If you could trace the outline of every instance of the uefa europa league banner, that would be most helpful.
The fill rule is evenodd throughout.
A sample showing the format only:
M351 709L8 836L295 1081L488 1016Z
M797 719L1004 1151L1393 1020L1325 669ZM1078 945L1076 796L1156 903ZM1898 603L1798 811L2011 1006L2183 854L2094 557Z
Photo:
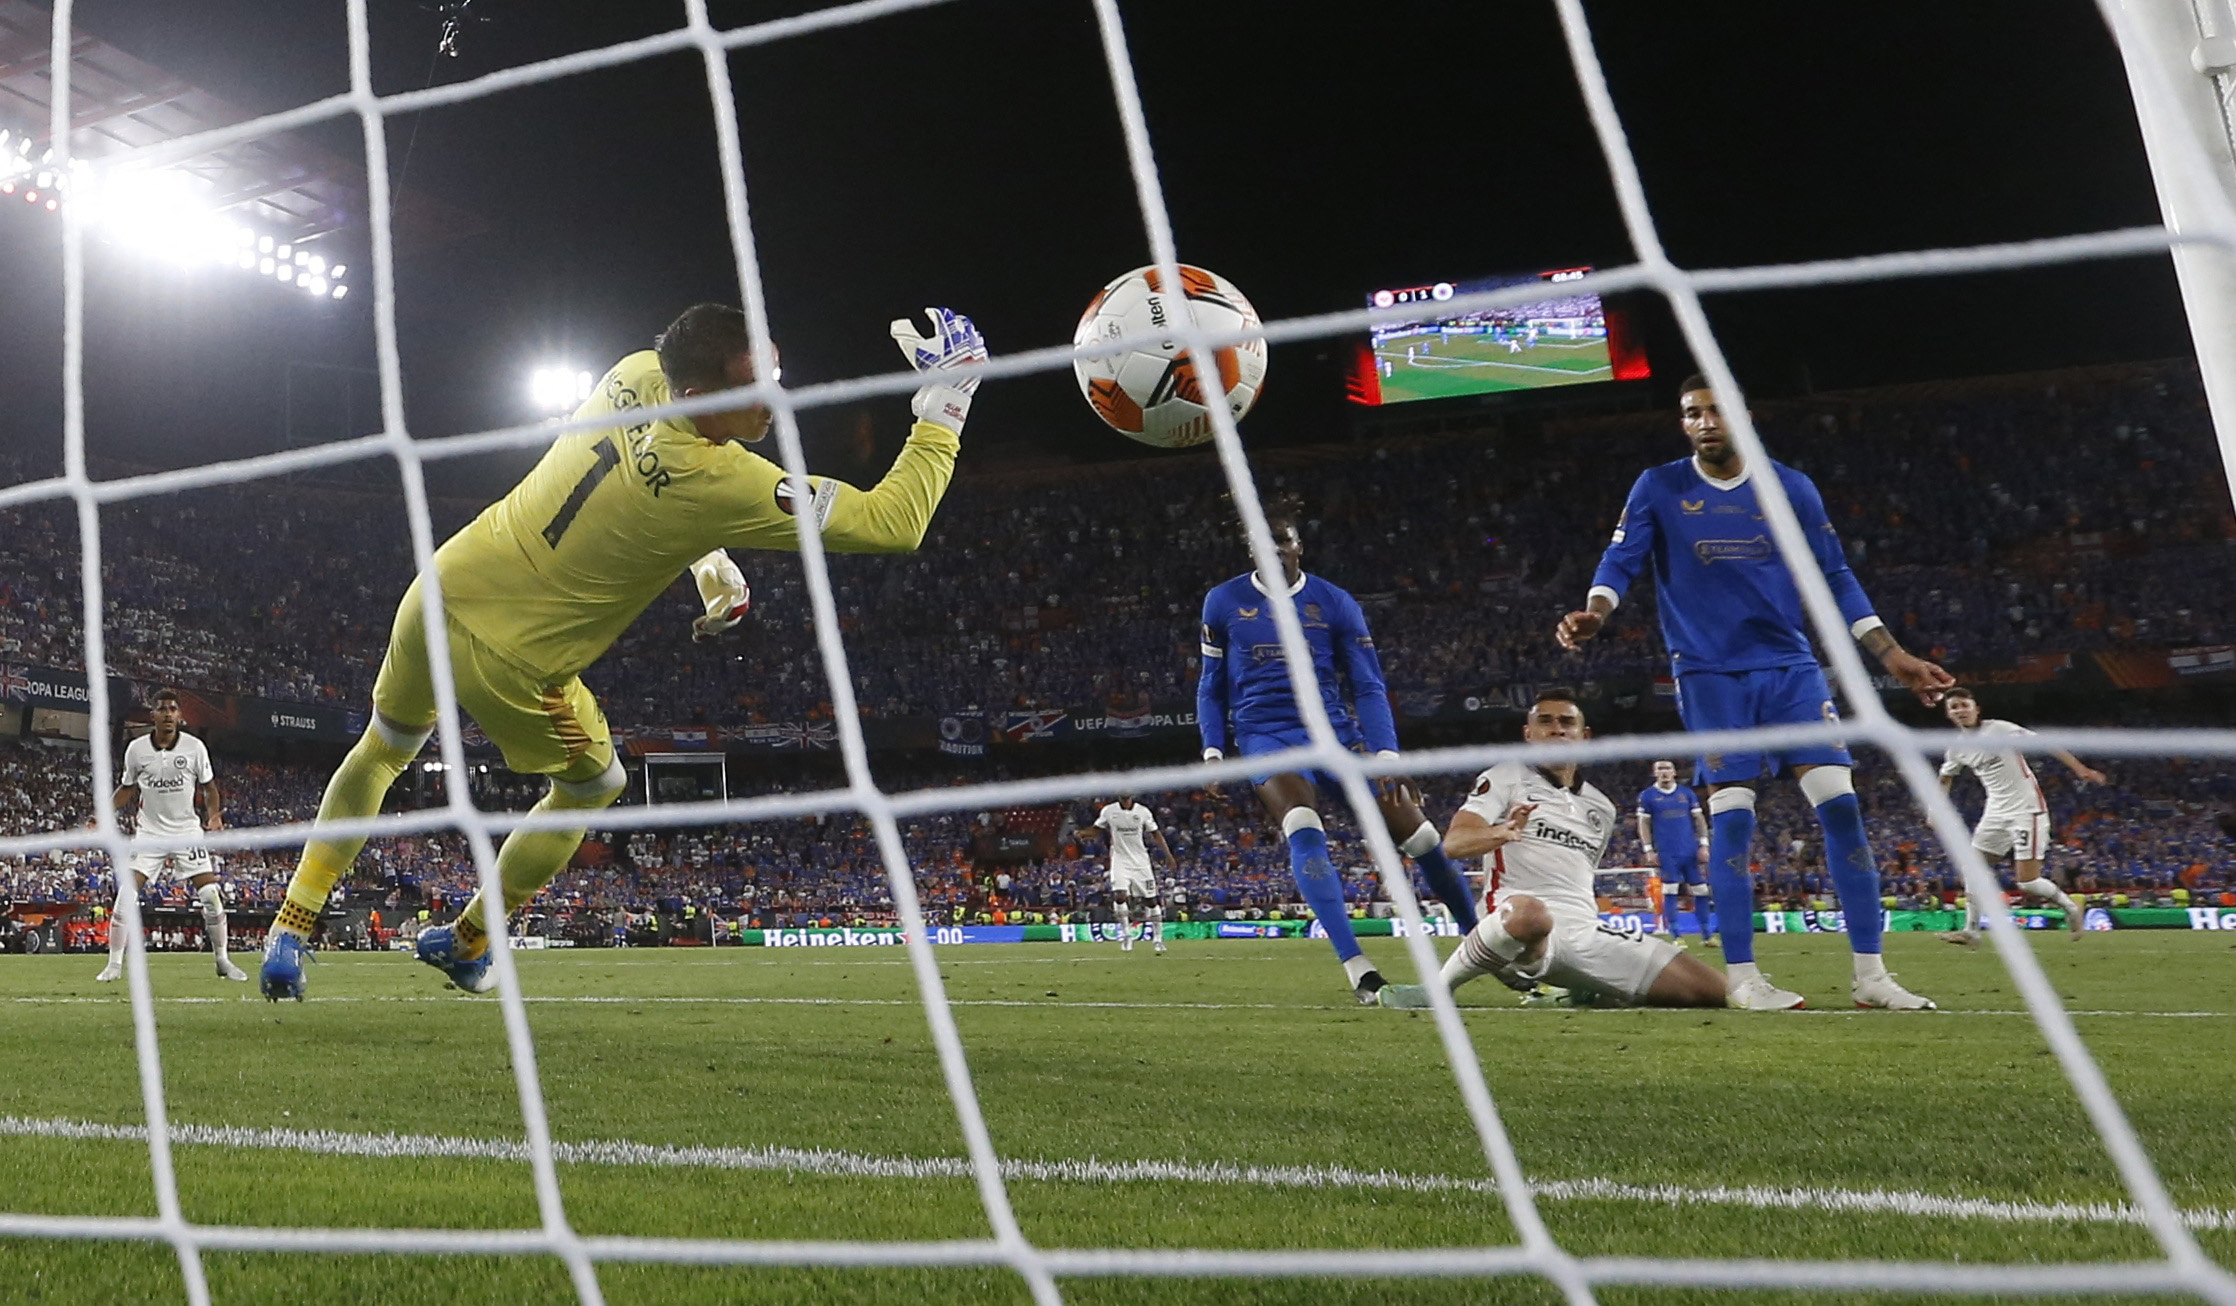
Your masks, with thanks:
M187 730L200 734L227 731L277 738L316 739L347 743L355 740L365 727L364 711L323 704L305 704L199 689L184 685L111 676L108 683L111 716L119 721L146 720L146 702L158 688L171 688L179 692ZM29 707L85 712L90 709L88 680L84 672L18 664L0 664L0 699Z

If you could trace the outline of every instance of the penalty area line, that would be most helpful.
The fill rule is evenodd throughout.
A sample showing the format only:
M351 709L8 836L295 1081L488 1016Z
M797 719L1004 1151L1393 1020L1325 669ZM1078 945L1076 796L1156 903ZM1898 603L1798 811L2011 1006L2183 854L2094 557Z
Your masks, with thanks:
M1762 1186L1691 1186L1577 1179L1531 1182L1540 1200L1568 1202L1600 1201L1991 1221L2140 1226L2148 1222L2142 1211L2114 1202L2024 1202L1901 1191ZM1003 1160L1001 1170L1008 1180L1095 1184L1158 1182L1292 1189L1496 1194L1495 1180L1318 1165L1295 1166L1158 1160L1106 1161L1093 1159ZM626 1140L554 1143L554 1159L567 1164L792 1173L830 1177L969 1180L973 1171L967 1158L878 1156L815 1148L652 1145ZM377 1159L451 1159L527 1162L530 1148L519 1140L294 1129L261 1129L172 1123L168 1135L177 1144ZM146 1144L144 1127L0 1115L0 1136ZM2200 1207L2182 1212L2188 1227L2206 1231L2236 1231L2236 1211Z

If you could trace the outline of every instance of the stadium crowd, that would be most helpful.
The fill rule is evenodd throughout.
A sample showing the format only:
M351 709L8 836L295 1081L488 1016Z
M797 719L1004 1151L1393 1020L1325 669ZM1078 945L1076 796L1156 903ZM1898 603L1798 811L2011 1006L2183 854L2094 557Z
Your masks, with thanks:
M2236 623L2202 596L2229 592L2236 564L2218 454L2193 372L2143 368L2120 375L1933 398L1788 402L1758 414L1773 449L1817 478L1878 608L1913 646L1961 669L2043 652L2236 641ZM1160 460L1087 475L958 478L921 553L908 557L831 559L860 705L869 716L915 716L1192 699L1201 593L1246 564L1204 463ZM1667 669L1647 594L1580 657L1555 650L1546 631L1580 596L1635 470L1682 451L1666 412L1566 420L1533 438L1479 435L1365 444L1268 456L1261 482L1302 492L1311 508L1305 564L1361 596L1400 700L1514 684L1650 676ZM111 663L140 679L296 701L363 704L410 569L402 528L353 532L349 550L331 548L324 522L400 519L358 491L260 482L145 501L109 515L103 566ZM652 726L820 720L830 713L797 559L765 552L743 556L758 614L718 645L693 645L686 636L696 601L683 581L587 675L614 723ZM54 504L0 508L0 659L67 668L80 666L76 524ZM462 523L475 505L439 503L438 530Z
M895 918L881 859L866 825L856 817L824 815L740 825L595 834L575 864L530 909L548 929L595 933L665 920L669 931L704 917L755 928L891 924ZM2084 790L2058 767L2043 771L2059 845L2051 863L2081 892L2173 901L2236 889L2216 819L2236 798L2236 773L2219 762L2129 760L2111 766L2112 784ZM1107 860L1091 834L1092 805L1062 808L1045 854L999 863L974 856L974 836L998 822L996 812L966 812L909 818L901 832L927 914L934 923L1083 922L1107 917ZM1302 916L1282 841L1268 834L1252 796L1229 789L1146 795L1167 834L1177 865L1156 867L1178 919L1254 919ZM462 837L439 833L372 841L334 904L378 909L390 923L455 911L475 889L476 873ZM1958 900L1959 878L1890 767L1867 765L1858 772L1889 896L1904 908L1927 909ZM73 827L87 820L89 777L82 753L28 744L0 744L1 835ZM1816 824L1791 785L1765 788L1755 866L1759 903L1801 909L1833 906ZM0 856L0 889L13 904L80 903L90 911L114 900L114 882L103 855L62 852L41 856ZM251 765L220 770L230 825L241 828L315 816L323 776L311 768ZM276 909L292 870L295 849L284 847L222 854L226 896L239 910ZM1346 811L1325 813L1347 895L1361 914L1387 913L1387 899ZM1647 775L1640 765L1606 769L1594 778L1626 814ZM486 808L525 808L530 794L512 778L493 773L475 784ZM1464 779L1440 777L1428 787L1429 810L1445 821L1463 796ZM1635 828L1624 821L1604 865L1611 868L1642 865ZM166 880L151 890L150 906L188 907L185 886Z

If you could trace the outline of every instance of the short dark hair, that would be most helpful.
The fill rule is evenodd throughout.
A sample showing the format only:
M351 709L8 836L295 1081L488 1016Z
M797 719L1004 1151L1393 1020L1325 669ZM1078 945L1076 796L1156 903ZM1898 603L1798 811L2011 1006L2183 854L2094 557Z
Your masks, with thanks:
M1943 702L1960 699L1977 702L1975 694L1968 688L1961 686L1956 686L1944 691L1942 696Z
M1549 686L1539 690L1532 699L1531 707L1550 702L1565 702L1578 707L1579 715L1583 714L1580 698L1574 690L1565 686Z
M151 708L156 705L167 701L177 704L182 702L181 695L175 689L167 688L160 688L149 697L148 704Z
M1287 522L1301 530L1305 521L1305 512L1302 497L1293 491L1277 490L1261 496L1261 507L1270 528L1281 522ZM1220 496L1225 523L1231 534L1238 538L1247 539L1247 535L1239 509L1231 493Z
M673 389L722 389L730 386L729 361L742 357L750 359L753 343L744 312L732 306L709 302L693 305L676 318L654 341L662 369Z
M1703 373L1696 372L1687 376L1680 384L1678 388L1678 394L1680 398L1687 393L1698 390L1712 390L1712 385Z

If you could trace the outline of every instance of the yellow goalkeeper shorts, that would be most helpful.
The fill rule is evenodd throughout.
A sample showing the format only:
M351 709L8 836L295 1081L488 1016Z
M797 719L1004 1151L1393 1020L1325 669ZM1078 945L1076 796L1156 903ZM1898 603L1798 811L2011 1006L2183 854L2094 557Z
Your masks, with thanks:
M608 725L596 700L578 676L554 684L494 653L452 616L446 620L454 682L460 708L476 722L501 752L509 769L524 774L600 774L613 762L614 754ZM415 729L431 728L438 716L427 653L420 582L415 578L400 604L373 694L375 711L395 725Z

